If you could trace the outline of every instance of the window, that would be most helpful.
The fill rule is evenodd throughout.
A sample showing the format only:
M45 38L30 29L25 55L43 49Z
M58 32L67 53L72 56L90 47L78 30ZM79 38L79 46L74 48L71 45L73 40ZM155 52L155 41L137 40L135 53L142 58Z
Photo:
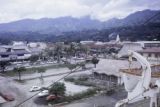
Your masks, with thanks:
M2 59L3 58L9 57L9 55L1 55Z

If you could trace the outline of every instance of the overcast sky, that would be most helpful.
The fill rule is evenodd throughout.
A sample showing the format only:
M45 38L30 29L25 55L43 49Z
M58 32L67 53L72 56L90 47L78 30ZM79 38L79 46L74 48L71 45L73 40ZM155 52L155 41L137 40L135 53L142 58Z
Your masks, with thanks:
M90 18L97 19L103 21L107 20L114 17L118 18L122 18L133 12L142 10L147 9L157 10L160 9L160 0L0 0L0 23L8 22L26 18L32 18L37 19L46 17L51 18L59 17L64 16L81 17L89 15L92 17Z

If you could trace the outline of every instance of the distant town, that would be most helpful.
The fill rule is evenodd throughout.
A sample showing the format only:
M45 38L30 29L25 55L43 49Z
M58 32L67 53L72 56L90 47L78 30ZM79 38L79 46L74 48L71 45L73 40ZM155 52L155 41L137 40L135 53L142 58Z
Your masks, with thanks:
M0 83L0 107L160 107L160 0L0 0Z
M128 59L128 52L133 51L137 53L148 60L151 65L151 69L156 71L159 70L160 58L160 41L137 41L133 42L129 41L121 41L120 35L116 35L116 39L112 39L108 42L94 41L67 42L58 42L54 43L38 42L14 41L7 45L0 44L0 65L1 75L2 81L1 86L5 84L0 92L1 93L0 102L4 107L10 107L10 103L16 107L23 105L25 107L38 107L37 105L55 105L67 105L64 107L73 107L71 106L77 103L68 103L73 101L96 95L98 96L92 98L94 99L109 100L114 96L119 96L118 99L124 98L122 96L126 96L127 94L122 86L123 82L122 73L132 74L133 76L139 75L138 71L132 71L132 69L139 69L143 66L140 66L134 58L132 62ZM97 101L95 104L93 99L91 102L95 105L111 104L105 102L101 103ZM29 103L23 101L23 99L32 97L30 98ZM110 98L106 98L102 97L104 95L112 96ZM115 99L112 104L114 104L119 101ZM62 77L70 73L70 75L64 78ZM20 90L13 87L21 87ZM62 88L57 90L56 86ZM131 72L125 70L129 68ZM60 82L56 82L56 81L60 79ZM147 101L144 105L148 105ZM65 104L63 102L69 102ZM117 93L120 91L122 93ZM32 98L33 94L34 98Z

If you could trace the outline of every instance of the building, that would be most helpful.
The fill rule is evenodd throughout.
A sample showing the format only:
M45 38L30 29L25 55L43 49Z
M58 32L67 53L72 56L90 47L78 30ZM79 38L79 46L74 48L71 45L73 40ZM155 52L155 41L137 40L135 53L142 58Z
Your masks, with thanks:
M0 61L13 61L26 60L31 56L31 52L30 54L29 50L27 50L27 47L23 46L18 46L20 45L16 46L17 45L13 46L0 46Z
M130 50L134 51L138 51L143 50L143 48L141 44L140 43L132 42L125 42L124 41L123 46L121 49L118 54L118 57L122 57L128 55L128 51Z
M28 49L31 54L34 55L38 55L42 53L47 47L46 43L40 42L31 42L27 44Z
M159 63L160 59L160 47L154 47L150 48L145 48L142 50L136 51L139 53L143 56L147 58L148 61L153 61L157 62L158 61Z
M145 48L158 47L160 47L160 41L137 41L139 42L135 42L141 44L142 47Z
M125 60L121 60L105 59L100 59L99 63L98 63L96 68L94 70L93 74L95 78L106 81L110 81L116 83L116 84L120 84L122 83L121 78L121 76L119 70L120 69L124 68L129 67L129 62ZM138 66L138 62L137 64L134 60L132 63L132 67L136 67Z

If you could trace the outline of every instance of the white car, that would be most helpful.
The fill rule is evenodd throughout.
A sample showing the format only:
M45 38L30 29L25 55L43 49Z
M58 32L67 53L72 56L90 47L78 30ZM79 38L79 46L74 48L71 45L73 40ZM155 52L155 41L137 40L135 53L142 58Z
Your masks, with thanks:
M43 97L49 95L49 91L48 90L44 90L38 94L38 97Z
M30 92L38 91L42 88L37 86L33 86L30 88Z

